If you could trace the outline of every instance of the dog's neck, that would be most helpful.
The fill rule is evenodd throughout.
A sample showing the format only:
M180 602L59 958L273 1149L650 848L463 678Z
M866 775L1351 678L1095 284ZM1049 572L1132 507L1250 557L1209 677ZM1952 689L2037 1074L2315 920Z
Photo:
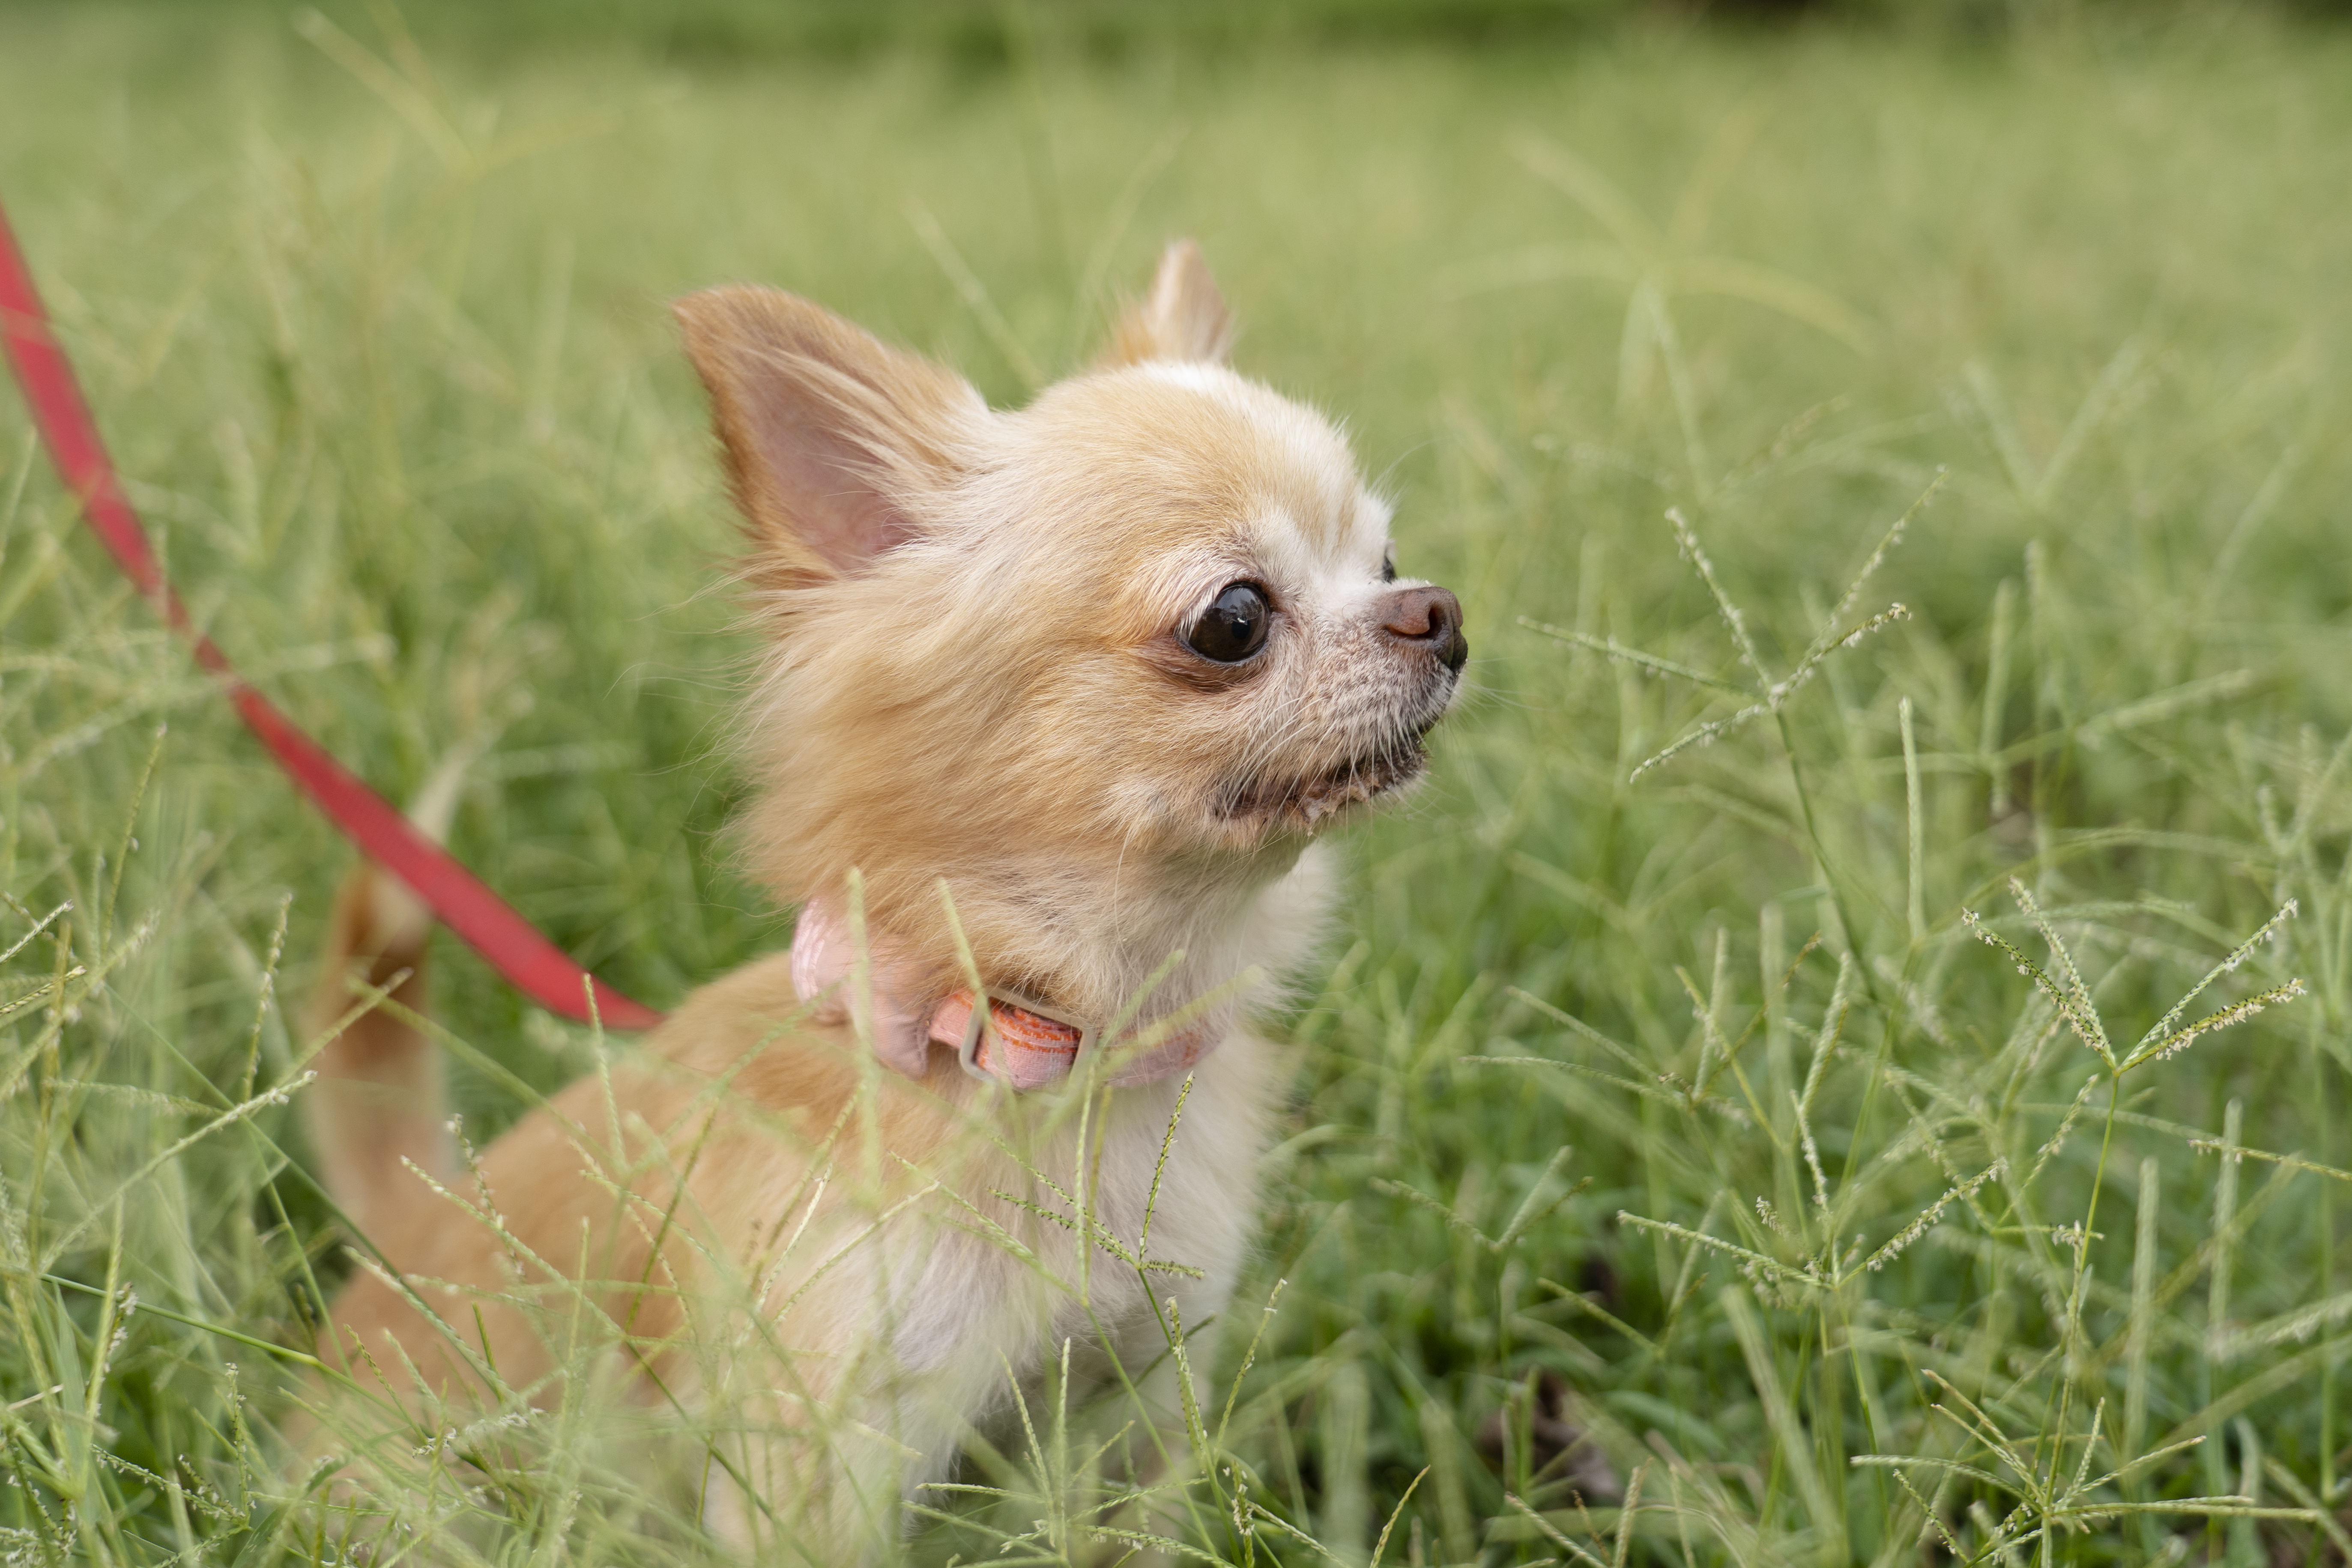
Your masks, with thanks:
M1289 854L1279 875L1177 877L1174 884L1072 886L1066 865L1031 878L998 876L991 886L1010 898L982 899L965 911L967 929L990 932L976 973L991 1006L979 1007L969 963L946 969L856 917L845 900L820 896L806 902L793 938L794 988L822 1021L856 1021L884 1062L915 1079L929 1072L934 1046L961 1047L966 1068L994 1049L987 1075L1034 1089L1068 1074L1080 1032L1111 1053L1105 1080L1117 1086L1150 1082L1185 1071L1234 1033L1243 1016L1307 956L1321 922L1328 874L1320 856Z

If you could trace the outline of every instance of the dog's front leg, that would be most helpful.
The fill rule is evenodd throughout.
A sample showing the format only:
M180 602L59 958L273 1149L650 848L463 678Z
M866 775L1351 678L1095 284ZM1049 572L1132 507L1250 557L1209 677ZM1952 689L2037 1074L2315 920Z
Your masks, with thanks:
M1047 1289L1019 1259L989 1242L909 1214L825 1266L819 1277L772 1287L792 1304L773 1323L737 1336L733 1388L716 1403L740 1412L724 1478L706 1488L704 1519L712 1532L751 1561L836 1567L882 1560L915 1521L908 1504L940 1504L930 1486L949 1476L974 1427L1006 1411L1039 1363Z

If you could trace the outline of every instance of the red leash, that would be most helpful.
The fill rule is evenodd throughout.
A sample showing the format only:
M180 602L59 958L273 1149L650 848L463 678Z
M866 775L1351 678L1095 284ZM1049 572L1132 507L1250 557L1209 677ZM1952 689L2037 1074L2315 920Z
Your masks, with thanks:
M383 798L344 768L236 672L217 646L194 625L181 599L164 580L142 527L125 499L72 371L57 340L5 216L0 210L0 335L37 428L63 479L79 500L88 522L124 572L170 626L190 639L197 663L218 678L244 720L290 777L364 854L402 879L446 926L521 991L561 1016L584 1021L592 1016L585 993L593 987L595 1016L610 1028L642 1029L659 1024L662 1016L593 979Z

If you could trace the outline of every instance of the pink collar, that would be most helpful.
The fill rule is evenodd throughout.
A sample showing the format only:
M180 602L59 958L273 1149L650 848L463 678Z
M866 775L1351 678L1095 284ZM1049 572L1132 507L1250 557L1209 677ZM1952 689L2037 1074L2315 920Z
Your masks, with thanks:
M1104 1080L1117 1088L1146 1084L1188 1071L1220 1043L1232 1024L1233 1004L1218 1004L1174 1024L1137 1020L1107 1043L1099 1027L1060 1016L1029 999L992 991L983 1013L969 987L925 998L910 977L913 967L886 937L870 941L873 1047L884 1063L912 1079L926 1077L933 1043L953 1047L966 1072L1025 1091L1056 1084L1070 1075L1083 1052L1108 1049L1117 1053ZM830 899L810 900L797 921L792 947L791 974L795 992L820 1022L839 1023L850 1017L847 984L857 953L846 921Z

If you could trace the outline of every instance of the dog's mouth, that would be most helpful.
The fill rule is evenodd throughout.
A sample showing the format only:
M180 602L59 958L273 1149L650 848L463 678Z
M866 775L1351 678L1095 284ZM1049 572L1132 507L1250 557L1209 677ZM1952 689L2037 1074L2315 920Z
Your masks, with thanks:
M1280 824L1309 828L1343 811L1403 787L1417 779L1427 767L1427 753L1421 731L1411 731L1334 766L1305 777L1262 778L1234 786L1220 805L1219 815L1229 821L1262 826Z

